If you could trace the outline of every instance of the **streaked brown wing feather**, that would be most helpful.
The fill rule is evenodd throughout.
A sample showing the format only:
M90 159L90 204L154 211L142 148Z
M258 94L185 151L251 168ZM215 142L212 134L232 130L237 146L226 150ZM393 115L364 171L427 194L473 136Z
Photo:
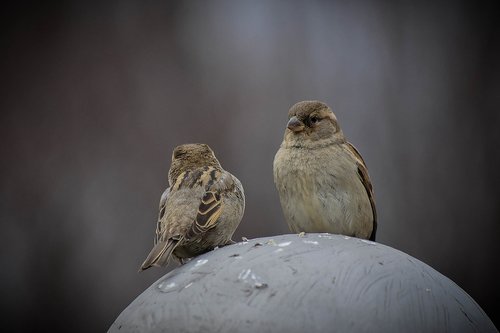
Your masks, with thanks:
M357 166L358 174L363 185L366 191L371 205L373 217L373 226L372 233L370 237L370 241L375 241L375 239L377 228L377 216L373 188L368 172L366 165L362 157L355 147L351 143L347 142L347 146L352 153L356 156L357 160Z
M201 200L195 220L188 231L186 235L186 239L191 239L196 236L200 234L204 233L215 226L222 212L222 208L223 204L221 194L217 191L206 191Z
M233 178L230 174L222 170L213 168L211 167L206 170L200 178L200 185L205 187L206 191L200 201L196 217L186 235L186 239L190 239L206 232L217 225L217 223L224 207L223 196L222 198L224 192L233 190L235 185Z

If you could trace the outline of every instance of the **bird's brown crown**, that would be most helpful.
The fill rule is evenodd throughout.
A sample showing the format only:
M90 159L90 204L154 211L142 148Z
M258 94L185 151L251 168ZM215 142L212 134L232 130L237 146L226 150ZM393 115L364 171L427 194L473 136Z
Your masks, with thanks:
M330 108L325 103L318 101L314 100L312 101L304 101L298 102L292 106L289 110L288 115L290 119L293 116L306 116L313 112L319 112L323 110L328 110L331 112Z
M171 186L176 178L184 171L193 170L204 167L213 167L216 169L222 169L220 164L211 148L205 144L183 144L175 148L172 154L172 160L171 167L169 171L169 182Z

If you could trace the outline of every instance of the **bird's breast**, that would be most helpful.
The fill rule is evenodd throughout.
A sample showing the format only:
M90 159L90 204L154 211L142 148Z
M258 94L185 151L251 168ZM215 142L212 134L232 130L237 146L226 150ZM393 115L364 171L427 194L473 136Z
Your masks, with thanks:
M362 184L358 178L355 164L344 155L341 147L331 147L327 149L310 150L306 149L280 149L275 157L274 166L274 176L285 218L293 231L321 232L350 233L351 225L357 218L358 206L369 206L369 202Z

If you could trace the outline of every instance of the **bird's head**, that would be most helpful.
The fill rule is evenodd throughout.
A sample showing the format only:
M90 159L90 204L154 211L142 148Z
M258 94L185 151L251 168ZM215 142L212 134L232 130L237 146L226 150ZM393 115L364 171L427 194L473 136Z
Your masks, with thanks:
M173 180L184 171L192 170L203 167L209 167L222 168L212 149L206 144L184 144L179 146L178 146L173 150L171 166L169 173L169 180Z
M316 147L319 145L328 145L334 143L340 143L345 142L345 138L334 114L330 108L324 103L317 101L303 101L297 103L290 108L288 115L289 118L285 132L284 142L286 146L293 147Z

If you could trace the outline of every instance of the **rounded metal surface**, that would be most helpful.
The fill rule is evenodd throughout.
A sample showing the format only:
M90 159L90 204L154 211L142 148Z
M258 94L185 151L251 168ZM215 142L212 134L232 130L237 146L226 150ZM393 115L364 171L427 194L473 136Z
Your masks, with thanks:
M497 332L495 326L475 301L452 281L424 263L400 251L378 243L345 236L328 234L294 234L254 239L217 249L195 258L186 264L171 271L138 296L118 317L108 332Z

